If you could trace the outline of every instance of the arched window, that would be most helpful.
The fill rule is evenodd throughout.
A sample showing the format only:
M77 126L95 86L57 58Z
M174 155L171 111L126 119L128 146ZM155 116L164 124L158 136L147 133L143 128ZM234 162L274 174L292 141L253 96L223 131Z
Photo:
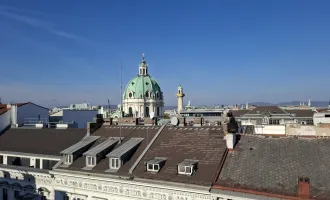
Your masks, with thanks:
M129 116L133 117L131 116L133 116L133 112L132 107L129 107Z
M149 98L149 92L148 91L145 93L145 97Z
M156 93L156 97L158 100L159 96L159 93L157 91Z
M130 92L129 95L130 98L134 97L133 96L132 92Z
M160 111L159 107L157 107L156 114L156 116L160 116Z
M149 113L149 107L146 107L145 117L149 117L150 116Z

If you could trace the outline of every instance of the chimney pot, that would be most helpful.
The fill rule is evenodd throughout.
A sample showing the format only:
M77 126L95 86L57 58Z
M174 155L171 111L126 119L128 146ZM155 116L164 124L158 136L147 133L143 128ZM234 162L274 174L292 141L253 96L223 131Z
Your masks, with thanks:
M310 179L307 177L299 177L298 180L298 197L306 199L310 198Z

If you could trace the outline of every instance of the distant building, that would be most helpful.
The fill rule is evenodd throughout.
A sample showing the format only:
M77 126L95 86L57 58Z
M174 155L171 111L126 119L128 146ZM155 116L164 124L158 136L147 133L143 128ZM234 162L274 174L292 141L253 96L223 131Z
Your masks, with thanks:
M49 109L30 102L26 102L28 103L5 104L0 104L0 132L7 127L11 125L17 127L25 125L26 126L33 126L38 123L41 124L45 125L48 123L49 117Z
M98 110L69 110L65 110L67 109L60 111L51 115L50 116L50 120L49 120L51 125L56 126L56 124L67 124L69 127L74 128L86 128L87 126L87 122L92 122L99 112Z
M254 109L250 111L234 110L232 112L236 119L236 120L240 121L242 125L282 125L287 124L298 123L308 125L313 125L313 116L314 112L312 110L298 109L294 109L286 110L282 109L277 106L259 106Z

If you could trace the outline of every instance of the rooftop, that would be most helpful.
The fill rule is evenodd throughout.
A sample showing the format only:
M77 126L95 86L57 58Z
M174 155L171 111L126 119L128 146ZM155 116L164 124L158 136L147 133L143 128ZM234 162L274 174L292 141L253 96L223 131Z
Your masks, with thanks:
M111 172L111 174L128 175L129 170L140 155L157 132L161 126L152 126L148 127L142 126L118 126L104 125L97 130L90 136L99 136L99 137L90 148L86 150L86 152L91 151L95 148L111 138L123 138L121 142L115 145L111 152L118 151L115 149L121 149L123 145L127 145L126 142L133 138L139 138L143 139L136 150L133 154L131 158L120 167L120 169L115 172ZM106 172L109 168L109 158L104 156L93 168L88 170L88 172L95 173L105 173L110 174L110 172ZM82 154L78 159L74 160L72 164L67 167L59 166L60 169L72 170L77 171L87 171L82 168L86 167L85 157Z
M259 106L247 113L245 114L260 114L264 113L275 114L289 114L282 109L277 106Z
M287 110L285 111L291 114L294 114L296 118L297 117L303 117L312 118L314 114L315 113L311 110L295 109L290 109L292 110Z
M205 186L211 186L213 180L223 155L226 150L226 145L223 139L224 135L222 128L218 127L196 128L190 127L191 128L183 127L165 127L161 133L148 150L133 172L136 177L148 179L152 179L164 181L183 183L193 184ZM187 159L198 160L198 166L196 171L191 176L183 175L179 175L177 172L177 166ZM156 157L165 157L167 158L164 165L158 173L147 172L145 163L154 159Z
M240 110L231 110L232 115L233 113L233 117L237 118L235 117L240 117L240 116L245 114L251 111L251 110L242 109Z
M229 151L226 159L217 181L218 185L229 187L233 190L236 188L276 194L292 196L296 196L298 189L298 176L310 177L310 190L311 198L320 199L328 199L330 195L329 182L330 184L330 177L326 176L330 167L330 139L321 139L315 138L311 139L287 137L283 138L268 138L253 136L241 136L240 140L233 151Z
M61 151L66 148L74 144L86 135L86 129L53 129L47 128L41 129L29 128L31 129L23 128L11 128L0 136L0 151L6 151L17 152L38 154L49 155L54 155L59 156Z

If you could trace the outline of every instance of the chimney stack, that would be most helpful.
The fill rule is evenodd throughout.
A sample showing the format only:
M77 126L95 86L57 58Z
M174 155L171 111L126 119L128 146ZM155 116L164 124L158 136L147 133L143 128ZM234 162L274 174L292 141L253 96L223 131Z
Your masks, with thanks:
M16 127L14 128L18 127L17 120L17 106L16 104L12 104L10 108L11 116L10 114L11 118L11 126L12 128Z
M299 177L298 180L298 197L304 199L309 199L310 197L310 179L307 177Z
M233 150L235 146L236 140L236 134L234 133L227 133L227 135L225 136L227 148L230 150Z

